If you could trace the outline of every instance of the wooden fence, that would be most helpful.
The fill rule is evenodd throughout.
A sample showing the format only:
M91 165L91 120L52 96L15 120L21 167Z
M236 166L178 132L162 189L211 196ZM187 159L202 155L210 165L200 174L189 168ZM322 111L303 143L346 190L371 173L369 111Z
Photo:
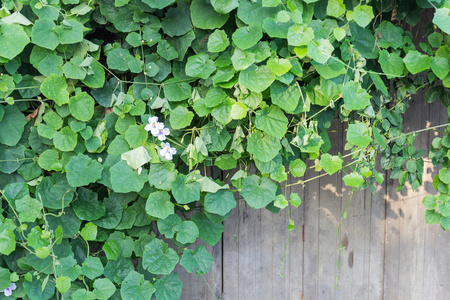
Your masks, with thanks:
M347 217L341 224L341 241L344 248L339 256L338 225L345 206L350 199L350 190L342 184L342 174L336 174L311 181L303 189L300 185L289 187L288 192L298 192L304 202L299 208L290 208L290 215L297 227L291 232L290 242L286 248L288 238L288 213L286 209L275 215L265 209L253 210L240 200L228 219L224 222L225 230L222 240L213 248L207 247L213 253L214 261L212 268L203 278L188 274L181 268L176 269L184 284L182 299L221 299L226 300L277 299L410 299L448 299L450 292L450 281L447 277L450 269L450 236L437 225L425 224L422 200L425 195L434 192L431 182L436 171L426 158L424 170L424 185L414 192L408 186L401 192L396 191L397 181L389 180L389 174L385 174L385 182L377 188L377 193L372 194L370 190L355 192L347 208ZM446 123L448 116L445 108L439 101L425 106L422 93L411 100L411 106L405 117L405 133L411 131ZM336 131L330 135L333 147L330 153L342 152L345 134L341 124L337 122L332 125ZM425 132L418 135L415 144L416 148L426 148L435 136L436 132ZM338 261L340 287L335 288ZM318 175L313 172L307 172L305 179ZM278 274L286 247L285 263Z

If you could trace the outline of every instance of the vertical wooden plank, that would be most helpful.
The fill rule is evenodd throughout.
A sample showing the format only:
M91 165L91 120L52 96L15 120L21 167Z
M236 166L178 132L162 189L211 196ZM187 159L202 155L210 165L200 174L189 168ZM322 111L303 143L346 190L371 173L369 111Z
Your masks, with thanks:
M319 253L319 209L320 187L319 180L313 180L308 182L304 191L304 200L302 205L304 205L304 255L303 262L304 266L303 271L303 291L304 299L318 299L318 278L319 268L318 263ZM306 171L305 180L311 179L312 177L317 176L317 172L310 169ZM308 164L309 168L312 164Z
M223 245L223 300L232 299L238 299L239 283L239 245L238 240L239 228L238 224L240 216L240 211L243 200L237 200L237 207L233 209L228 219L224 222ZM239 197L237 193L235 197ZM238 234L235 236L235 232Z
M291 217L296 227L291 232L291 237L289 247L289 261L290 263L286 273L289 281L289 299L293 300L298 299L302 299L303 291L303 283L304 253L304 203L297 208L293 207L289 207ZM289 195L292 193L298 193L303 202L305 201L304 194L304 190L301 185L296 185L288 188ZM288 179L289 184L295 183L299 179L295 179L290 175Z
M259 222L260 214L259 210L253 210L249 207L246 207L241 210L242 218L239 227L239 239L238 243L239 247L239 262L238 260L239 268L239 282L240 282L238 294L239 299L251 299L256 294L257 290L255 274L256 265L255 258L256 256L255 245L259 240Z
M370 232L370 253L368 275L368 299L383 299L384 289L384 265L386 229L385 224L385 217L386 211L385 200L385 196L387 185L387 174L384 172L385 179L382 185L377 186L377 193L370 195L371 205Z
M276 275L273 266L273 260L274 256L273 245L274 238L273 233L274 219L273 213L265 209L261 209L259 212L259 222L257 225L260 230L260 238L254 246L259 250L258 257L256 257L255 267L254 272L256 273L257 291L258 294L255 294L255 298L266 300L271 300L274 287L273 279Z
M272 238L271 248L273 249L272 258L271 279L272 277L272 294L269 299L289 299L289 279L285 277L289 274L289 268L293 267L291 264L289 257L289 253L286 252L286 258L283 267L280 271L283 275L282 277L277 273L281 266L285 250L287 251L290 249L285 247L288 240L289 232L287 231L288 217L288 208L285 208L277 214L272 216L272 224L268 225L272 228L266 232L262 232L262 235L269 233ZM263 292L264 288L262 288Z
M342 196L341 191L336 190L341 179L340 175L336 173L331 176L327 175L320 178L319 219L319 245L318 249L319 259L319 276L318 280L319 290L318 299L333 299L336 291L334 286L336 277L338 253L339 253L338 244L338 227L342 211L341 206ZM342 140L334 137L341 134L330 133L332 139L333 137L332 147L328 153L335 155L342 150ZM342 123L338 120L334 120L330 129L338 133L342 132Z

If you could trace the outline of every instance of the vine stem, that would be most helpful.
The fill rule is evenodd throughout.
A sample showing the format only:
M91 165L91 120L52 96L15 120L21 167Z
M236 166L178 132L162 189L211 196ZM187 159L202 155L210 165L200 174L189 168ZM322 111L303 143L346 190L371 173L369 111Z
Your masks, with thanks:
M446 123L444 124L438 125L418 130L403 134L399 136L388 139L387 142L390 142L400 138L414 134L428 131L443 127L449 126L450 124L450 123ZM325 173L321 174L303 181L299 181L295 183L289 184L284 186L280 186L282 187L280 188L293 186L301 184L303 185L306 183L322 177L328 175L328 173ZM362 151L366 148L362 148L352 152L341 157L344 158ZM358 162L359 161L354 161L344 166L343 169ZM309 168L309 169L314 168L314 166Z
M217 298L216 297L213 290L212 289L207 281L204 277L204 275L201 275L202 278L210 291L213 296L215 300L221 300Z

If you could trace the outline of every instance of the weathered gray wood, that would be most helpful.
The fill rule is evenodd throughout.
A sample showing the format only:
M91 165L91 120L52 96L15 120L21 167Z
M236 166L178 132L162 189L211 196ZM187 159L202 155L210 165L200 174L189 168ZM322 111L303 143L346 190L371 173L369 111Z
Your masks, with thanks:
M339 274L341 284L339 289L334 288L338 251L337 226L345 205L350 198L350 190L342 184L342 174L329 175L307 183L304 189L301 185L289 187L287 193L298 192L304 202L298 209L291 208L291 217L297 226L292 233L285 264L281 271L286 277L279 277L278 273L287 239L287 209L276 215L266 210L247 209L244 200L238 200L241 206L240 215L237 208L233 210L228 220L224 223L225 229L221 251L216 251L215 260L222 263L223 276L211 278L211 283L216 284L222 278L223 290L222 299L321 299L446 299L450 290L450 282L446 279L450 262L448 255L450 236L442 232L439 226L425 224L422 198L433 190L431 182L436 172L430 162L426 161L424 169L424 186L413 193L407 186L403 192L396 192L397 181L389 179L386 173L384 185L377 186L377 193L373 194L368 190L355 192L347 210L347 219L342 221L342 248ZM422 94L410 102L412 106L405 118L405 132L445 123L449 116L441 103L436 102L429 106L423 106ZM202 279L186 276L185 287L191 291L183 291L183 299L213 299ZM342 151L345 132L338 129L329 136L335 146L331 153ZM417 148L429 145L437 133L429 132L419 135L415 144ZM304 179L319 175L314 170L308 170ZM233 239L237 225L237 240ZM297 179L290 178L289 182L294 183Z
M285 267L287 279L289 282L289 297L285 297L288 299L302 299L303 291L303 267L299 268L291 267L294 266L303 266L304 260L304 205L300 205L298 208L290 207L290 216L295 225L295 229L291 231L291 234L289 246L289 260L290 264ZM296 192L304 202L304 190L301 185L288 187L288 194ZM293 183L297 181L292 175L289 174L288 181Z

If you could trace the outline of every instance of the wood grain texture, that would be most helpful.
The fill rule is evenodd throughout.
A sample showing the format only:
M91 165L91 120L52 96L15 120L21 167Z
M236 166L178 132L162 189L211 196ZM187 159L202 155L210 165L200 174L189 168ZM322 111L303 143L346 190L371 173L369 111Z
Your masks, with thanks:
M435 193L431 181L436 172L431 163L425 158L423 185L414 193L408 185L401 193L396 191L398 181L389 179L389 174L385 173L385 182L377 187L375 195L368 190L355 192L347 208L347 218L342 221L342 248L339 273L340 287L336 290L334 286L338 259L337 225L346 204L350 197L350 190L343 185L341 173L308 182L304 188L300 185L293 185L286 193L297 192L304 202L299 208L290 207L290 215L297 227L292 231L285 263L281 271L285 278L278 275L288 235L287 227L288 217L286 209L275 215L265 209L257 210L246 208L244 200L238 200L240 209L236 208L224 224L225 230L221 247L215 254L216 270L224 273L209 278L219 291L222 286L222 300L279 299L369 299L447 299L450 292L450 283L446 278L450 261L448 250L450 246L450 236L442 231L439 226L425 224L422 200L426 194ZM411 100L411 107L405 117L405 132L446 123L448 115L440 101L424 107L422 93ZM205 285L202 279L186 277L183 299L213 299L210 292L206 293ZM336 133L329 135L336 148L332 149L332 153L342 152L345 135L342 129L336 127ZM425 148L438 133L427 132L419 135L414 144L417 148ZM319 175L314 170L307 170L304 180ZM295 183L298 179L289 177L289 183ZM221 298L218 291L216 297Z

